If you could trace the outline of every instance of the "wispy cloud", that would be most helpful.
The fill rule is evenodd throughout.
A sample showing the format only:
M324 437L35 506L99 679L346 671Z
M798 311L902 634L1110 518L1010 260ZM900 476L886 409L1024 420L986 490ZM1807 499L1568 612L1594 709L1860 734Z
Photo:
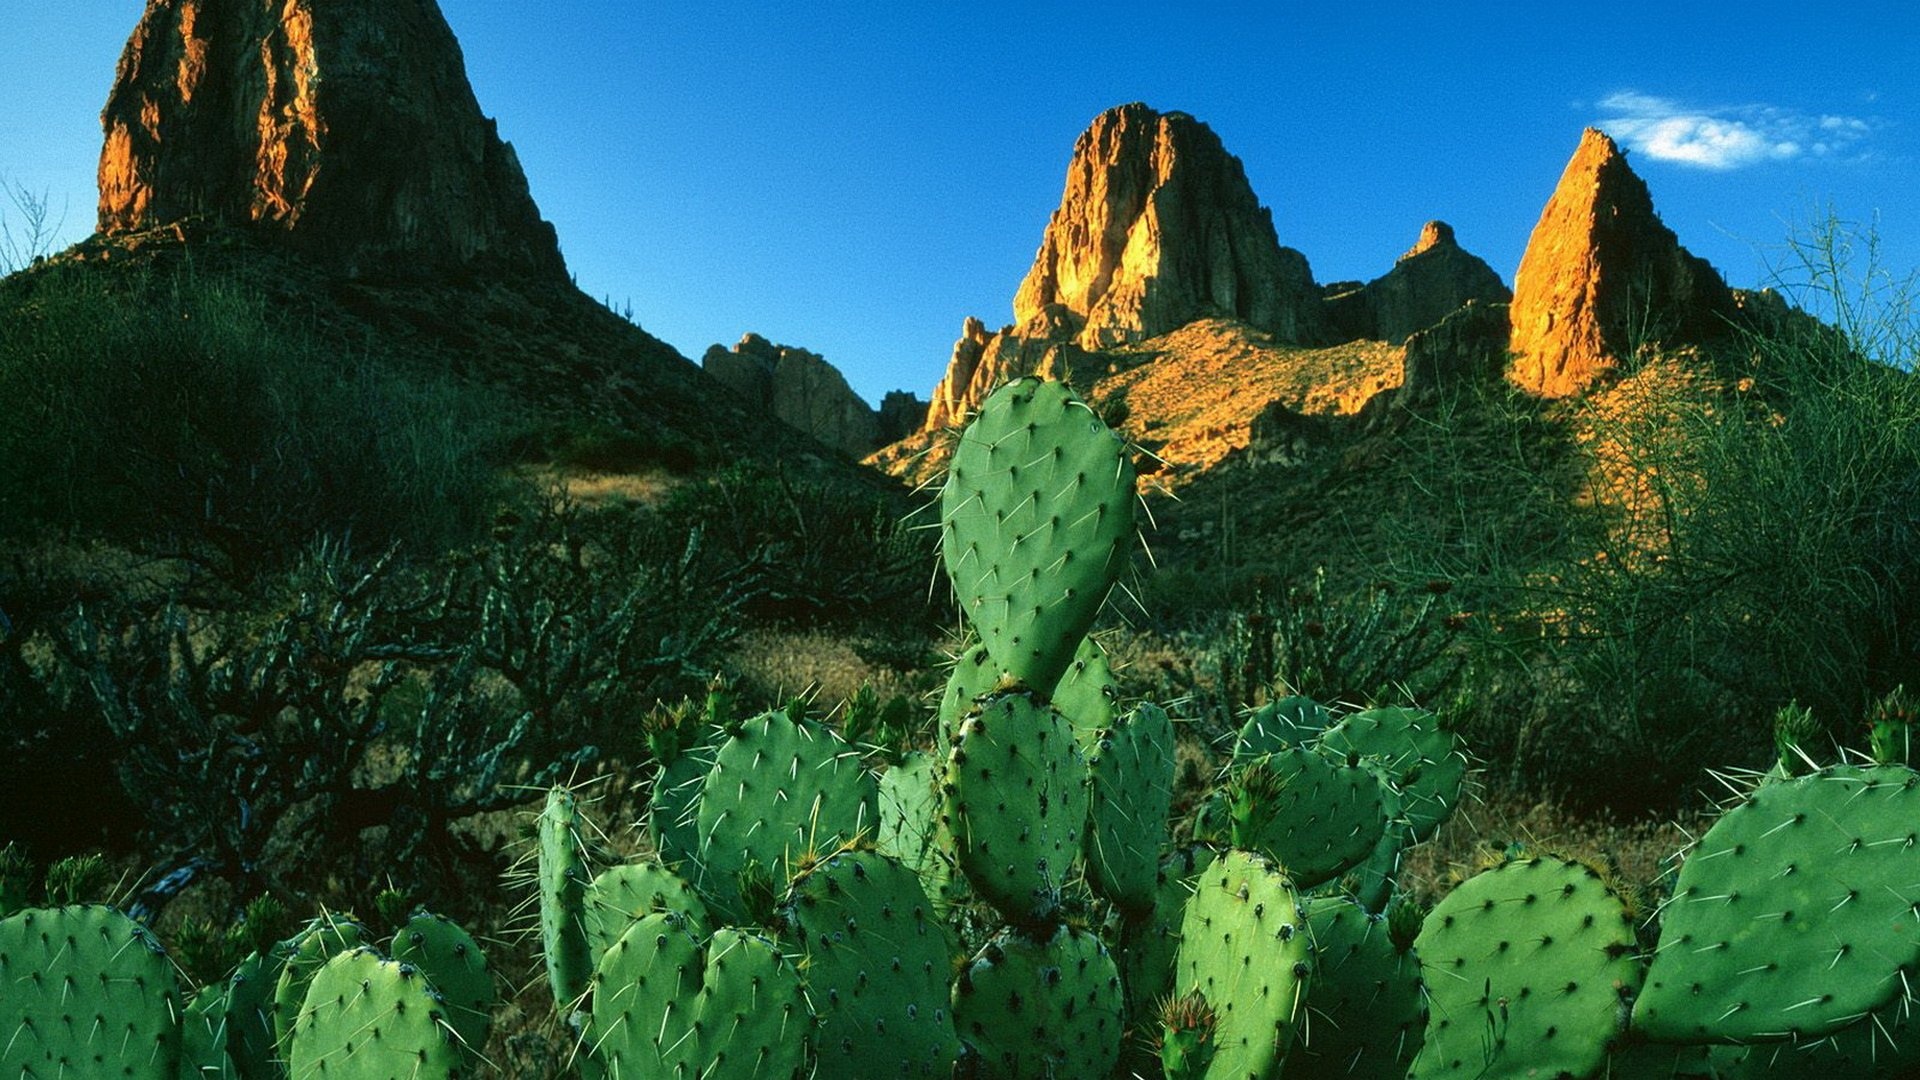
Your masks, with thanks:
M1647 157L1708 169L1728 170L1762 163L1832 157L1853 152L1872 130L1868 120L1836 115L1812 115L1770 105L1706 108L1627 89L1610 95L1597 104L1606 114L1598 125Z

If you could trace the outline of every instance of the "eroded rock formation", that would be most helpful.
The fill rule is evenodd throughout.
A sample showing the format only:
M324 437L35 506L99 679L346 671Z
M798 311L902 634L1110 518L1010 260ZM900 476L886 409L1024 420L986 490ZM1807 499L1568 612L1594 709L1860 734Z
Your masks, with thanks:
M1438 220L1426 222L1414 247L1401 256L1389 272L1365 284L1351 283L1327 287L1327 323L1336 340L1370 339L1401 343L1414 333L1432 327L1470 301L1504 305L1512 295L1497 273L1483 260L1461 248L1450 225Z
M961 335L956 341L945 373L936 388L924 420L924 430L935 431L961 424L996 386L1031 373L1071 381L1073 372L1085 364L1089 354L1075 341L1078 324L1063 305L1053 304L1035 313L1025 322L990 333L978 318L966 318Z
M1542 396L1557 397L1581 391L1639 348L1656 344L1701 344L1722 335L1735 309L1730 291L1711 265L1687 252L1656 214L1647 188L1609 136L1588 128L1534 229L1516 275L1510 312L1514 359L1508 375L1518 385Z
M1318 295L1305 257L1278 243L1270 212L1254 196L1242 166L1207 125L1182 112L1160 113L1136 102L1099 115L1077 141L1060 206L1052 216L1033 265L1014 298L1015 321L1021 329L1056 304L1074 320L1079 346L1088 350L1155 337L1208 314L1237 317L1294 341L1308 341L1317 335Z
M863 457L880 445L880 416L851 390L841 373L820 355L804 349L775 344L759 334L748 333L730 350L716 344L708 349L701 362L707 372L746 400L749 405L852 457Z
M544 280L567 280L554 231L539 215L514 152L482 113L468 82L460 49L434 0L151 0L126 46L102 117L105 139L99 170L99 232L111 235L198 218L257 229L348 275L486 267Z

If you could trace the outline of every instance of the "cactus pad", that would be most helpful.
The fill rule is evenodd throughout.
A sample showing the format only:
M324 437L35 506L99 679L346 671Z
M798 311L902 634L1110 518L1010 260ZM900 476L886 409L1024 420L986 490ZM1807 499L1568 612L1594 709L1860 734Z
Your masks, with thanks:
M669 910L638 919L603 955L594 975L592 1010L585 1045L611 1077L700 1077L704 1080L786 1080L798 1073L806 1059L811 1021L797 975L771 941L752 933L731 928L719 929L704 946L687 932L685 919Z
M1312 699L1302 696L1291 696L1264 704L1249 714L1237 737L1231 757L1234 764L1241 764L1256 757L1314 741L1334 722L1327 707Z
M1016 923L1051 919L1078 848L1088 815L1087 768L1065 720L1029 693L1015 691L988 698L962 724L949 753L943 792L943 822L953 837L959 864L980 895Z
M963 1036L979 1055L984 1074L1002 1080L1047 1080L1054 1077L1101 1077L1109 1074L1118 1060L1124 1027L1122 990L1115 962L1096 934L1062 924L1040 943L1030 940L1016 930L1004 930L985 945L962 972L953 989L954 1016Z
M228 989L224 982L206 985L189 1001L181 1018L181 1051L179 1077L183 1080L228 1080L238 1075L227 1052L228 1038L227 1011Z
M1325 896L1307 900L1304 911L1314 943L1314 983L1305 1035L1288 1060L1287 1074L1290 1078L1375 1078L1399 1080L1405 1076L1422 1040L1425 1007L1416 955L1392 941L1386 919L1343 897Z
M1513 861L1474 876L1451 892L1427 915L1415 944L1431 1009L1424 1043L1409 1075L1411 1079L1589 1076L1598 1071L1624 1028L1626 1004L1642 981L1633 928L1624 903L1593 869L1577 862L1541 856Z
M1134 530L1134 471L1125 446L1066 385L1028 376L992 392L957 443L942 494L942 554L965 618L975 627L998 668L1043 693L1051 694L1123 567Z
M1381 783L1364 765L1345 761L1310 747L1295 747L1256 758L1236 769L1226 797L1234 847L1258 851L1278 860L1298 888L1307 889L1333 879L1370 857L1388 826Z
M393 961L417 967L444 1001L444 1014L457 1040L470 1056L478 1058L486 1042L497 997L495 982L479 944L465 930L444 916L423 912L414 914L398 931L390 944L389 955Z
M173 969L154 937L124 914L105 906L76 904L57 908L26 908L0 920L0 1014L4 1016L4 1040L0 1040L0 1075L6 1078L108 1076L174 1080L180 1056L179 1015L182 1003Z
M875 829L877 819L875 778L863 767L860 754L829 728L809 720L796 721L777 710L744 722L720 749L704 783L696 812L701 846L695 883L720 919L741 922L752 916L740 887L742 873L762 874L782 893L794 867L806 855L829 852Z
M937 919L915 872L878 852L846 851L830 856L797 877L784 907L785 922L804 952L808 993L821 1022L814 1040L822 1074L838 1077L948 1077L961 1048L947 1000L950 969L947 930Z
M1087 762L1090 779L1091 813L1084 843L1089 881L1096 890L1130 913L1145 914L1154 906L1161 852L1167 841L1176 767L1174 729L1164 709L1143 702L1098 735Z
M686 917L696 936L705 936L709 922L706 907L688 883L663 866L655 863L637 862L611 865L596 876L585 891L585 924L590 955L594 963L620 936L631 922L657 911L674 911Z
M1067 719L1083 751L1090 754L1100 732L1112 726L1117 709L1118 684L1112 673L1106 650L1089 635L1081 641L1071 662L1051 692L1051 705Z
M950 856L951 844L940 830L941 780L944 773L944 758L914 750L880 777L878 785L879 820L874 842L875 849L904 863L921 877L923 887L939 906L955 873Z
M255 952L244 958L227 981L226 990L227 1053L238 1076L244 1080L281 1080L273 1027L273 999L279 976L292 947L292 941L272 945L265 953Z
M271 1010L276 1050L283 1060L289 1055L291 1036L311 979L336 955L369 944L369 937L365 928L350 918L328 913L313 919L299 932L285 943L285 958L274 987Z
M1637 1028L1654 1040L1699 1042L1819 1036L1859 1020L1904 992L1907 974L1920 964L1920 851L1913 834L1920 817L1920 776L1906 768L1833 766L1805 776L1762 785L1717 821L1687 858L1662 916L1661 937L1633 1018Z
M583 824L575 797L563 787L551 789L536 823L538 905L543 960L556 1006L564 1010L585 995L592 968L585 928L585 889L591 877L582 832Z
M444 1006L417 968L381 958L373 949L357 948L336 954L312 975L289 1041L287 1069L290 1080L320 1080L333 1076L356 1080L433 1080L463 1076L466 1054L449 1029Z
M1298 908L1296 895L1285 873L1267 857L1244 851L1223 852L1200 873L1184 914L1177 956L1175 992L1182 996L1197 993L1214 1013L1213 1053L1204 1076L1217 1080L1275 1076L1295 1036L1311 975L1311 936Z
M1426 840L1452 812L1460 797L1469 761L1453 733L1429 710L1386 706L1351 714L1326 730L1320 741L1321 747L1337 755L1355 754L1380 760L1404 796L1404 815L1410 843Z

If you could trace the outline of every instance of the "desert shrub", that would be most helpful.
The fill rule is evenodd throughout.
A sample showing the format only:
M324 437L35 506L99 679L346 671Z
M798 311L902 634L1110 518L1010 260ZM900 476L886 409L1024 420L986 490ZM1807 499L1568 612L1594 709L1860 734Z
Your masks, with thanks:
M491 543L430 561L409 562L395 546L368 557L330 540L312 545L289 571L261 584L246 606L213 609L93 597L41 625L27 682L64 701L76 729L102 741L116 782L138 811L139 846L163 864L154 879L176 890L195 874L217 874L252 889L266 867L298 868L268 857L272 845L343 839L375 826L386 829L381 851L392 867L418 871L421 860L464 853L448 826L464 817L519 804L526 785L545 786L591 758L644 752L638 720L659 702L701 688L739 622L740 586L709 574L698 533L672 534L644 516L586 513L562 505L532 505L503 524ZM288 837L296 811L322 823L323 836ZM0 794L0 809L13 812L10 791Z
M678 487L659 513L672 529L704 529L710 556L754 575L762 587L746 606L750 614L764 618L847 625L866 620L904 626L929 624L928 585L936 559L931 532L917 532L903 520L907 502L878 488L806 473L803 467L747 460L723 470L705 482Z
M392 358L332 347L294 318L270 310L261 295L230 280L133 272L112 278L55 266L9 280L0 301L0 485L0 537L100 536L145 547L165 547L242 572L280 563L315 532L351 532L371 548L397 540L437 548L474 535L486 521L499 488L488 456L493 428L485 402L451 380L414 371Z

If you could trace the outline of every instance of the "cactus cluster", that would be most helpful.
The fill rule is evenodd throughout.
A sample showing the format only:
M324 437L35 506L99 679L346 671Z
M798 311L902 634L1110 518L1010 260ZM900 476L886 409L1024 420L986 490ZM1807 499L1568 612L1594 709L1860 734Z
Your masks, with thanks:
M938 702L939 744L868 761L860 748L795 706L738 719L718 684L705 705L648 721L641 734L655 758L640 857L620 859L576 791L553 789L532 818L524 880L557 1025L583 1077L789 1080L806 1076L1272 1080L1283 1077L1913 1076L1919 1039L1911 1019L1920 955L1920 776L1904 763L1910 709L1898 701L1876 714L1876 765L1815 765L1799 713L1782 739L1782 761L1688 851L1664 905L1640 913L1605 874L1576 859L1519 851L1461 884L1424 915L1397 891L1403 852L1430 837L1460 802L1469 759L1443 718L1412 707L1334 708L1299 697L1274 701L1248 715L1184 845L1174 828L1177 726L1159 705L1125 701L1092 628L1132 538L1133 474L1126 449L1065 386L1025 378L992 395L960 441L942 501L942 554L971 635ZM76 904L26 907L18 868L1 857L0 953L0 1076L449 1077L482 1073L496 986L475 937L435 914L389 912L390 941L346 917L324 916L248 955L231 977L187 993L152 935L113 908Z

